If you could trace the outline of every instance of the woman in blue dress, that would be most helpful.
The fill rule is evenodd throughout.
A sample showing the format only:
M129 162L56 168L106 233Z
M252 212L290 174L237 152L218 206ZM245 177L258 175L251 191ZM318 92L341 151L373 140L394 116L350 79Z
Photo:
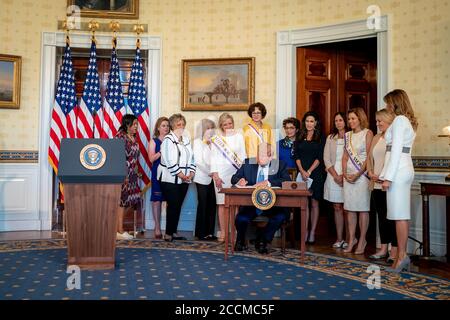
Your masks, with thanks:
M160 151L160 147L163 139L170 132L169 119L166 117L160 117L157 121L155 125L154 131L153 138L150 142L149 149L149 158L152 163L151 178L152 184L151 191L151 195L152 209L155 226L154 227L154 235L155 239L162 239L162 234L160 225L161 215L161 209L162 201L165 201L162 194L161 188L159 182L157 178L157 172L160 161L161 154Z
M298 138L300 130L300 121L293 117L289 117L283 121L283 128L285 132L285 138L278 141L278 147L279 159L283 161L287 164L288 169L296 169L296 165L294 157L294 143Z

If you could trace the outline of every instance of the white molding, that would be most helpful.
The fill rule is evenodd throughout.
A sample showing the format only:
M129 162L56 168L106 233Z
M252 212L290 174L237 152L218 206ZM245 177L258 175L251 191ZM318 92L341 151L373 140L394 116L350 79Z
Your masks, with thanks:
M49 135L51 114L55 92L56 64L56 48L65 46L65 32L42 32L41 59L40 109L39 122L39 187L36 193L39 199L39 213L41 224L37 230L51 230L52 211L52 169L48 162L47 157L49 141ZM162 46L161 37L157 36L141 36L141 50L148 50L149 70L147 82L149 88L148 93L150 109L150 124L152 127L160 113L161 104L161 91L162 57L161 52ZM86 48L90 48L91 40L91 35L88 33L74 33L70 35L71 47ZM118 35L117 49L129 49L134 50L136 47L136 35ZM111 34L96 34L97 46L99 48L107 49L111 48ZM151 212L150 202L146 200L147 211Z
M331 25L289 30L285 30L277 32L277 60L276 64L277 68L276 73L277 80L276 91L276 127L280 125L283 119L292 116L296 116L296 48L304 46L376 37L377 39L377 87L378 107L382 106L382 98L388 91L390 87L389 60L390 55L389 42L389 21L388 16L382 16L380 22L380 28L376 30L368 29L367 27L366 20L361 20Z
M64 47L66 43L66 36L64 32L43 32L43 45L51 46ZM91 35L87 33L70 33L70 43L71 47L84 48L90 48L91 42ZM158 36L141 36L141 50L161 50L161 38ZM122 34L117 36L117 49L125 49L134 50L136 47L136 35L124 35ZM112 34L96 34L96 46L100 49L111 49Z
M37 194L38 186L38 180L39 168L38 164L0 164L0 231L36 230L40 230L40 218L38 208L38 196L32 196Z

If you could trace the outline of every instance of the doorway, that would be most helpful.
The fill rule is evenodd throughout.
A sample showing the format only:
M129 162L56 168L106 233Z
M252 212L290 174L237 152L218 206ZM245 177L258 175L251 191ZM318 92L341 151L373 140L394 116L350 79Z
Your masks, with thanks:
M333 115L339 111L346 113L351 108L360 107L364 109L368 117L371 130L376 133L375 118L375 113L377 109L377 38L364 39L323 44L297 48L297 84L296 115L298 119L302 118L306 111L315 111L319 114L322 126L323 133L326 137L333 127Z
M90 56L90 48L71 48L72 54L72 59L75 81L75 90L79 105L83 94L84 84L87 75ZM129 50L123 49L117 51L117 56L119 61L120 73L120 78L125 105L127 105L128 91L129 84L132 66L135 56L135 50ZM106 95L111 60L111 49L96 49L97 62L97 67L99 76L101 99L102 103ZM58 231L63 230L62 224L64 220L62 216L64 213L64 204L61 200L61 194L59 188L59 181L53 172L53 200L52 231ZM58 82L58 79L64 53L64 47L58 47L56 50L55 86ZM134 212L130 210L124 214L123 225L125 231L134 231ZM137 210L136 219L136 229L141 231L145 229L145 208L141 208ZM144 79L147 79L148 69L148 50L141 50L141 55L144 74ZM127 113L131 113L130 109L127 106Z
M319 116L321 124L322 133L325 138L334 126L334 114L339 111L346 113L349 109L359 107L363 108L367 115L369 122L369 128L375 133L377 132L375 117L375 113L378 109L377 104L377 37L321 44L296 48L296 69L297 73L296 90L296 116L300 121L307 111L315 111ZM323 199L320 203L320 214L316 233L318 237L335 234L334 213L332 204ZM367 238L368 244L375 245L376 239L376 222L375 215L371 213Z

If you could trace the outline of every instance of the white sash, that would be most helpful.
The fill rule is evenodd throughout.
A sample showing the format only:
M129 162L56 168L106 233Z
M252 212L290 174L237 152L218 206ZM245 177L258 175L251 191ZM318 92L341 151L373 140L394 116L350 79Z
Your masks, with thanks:
M217 135L211 138L211 140L212 144L216 147L229 163L230 163L237 169L239 169L242 165L242 161L237 155L229 146L225 140L221 136Z
M351 137L353 133L351 131L345 134L345 136L344 145L346 150L349 155L349 158L354 167L358 170L356 171L361 171L361 169L364 163L359 157L357 153L354 149L352 144ZM369 178L366 172L364 172L364 177L365 175L368 179Z
M264 140L263 137L255 127L249 123L248 125L255 133L258 137L261 143L265 141Z

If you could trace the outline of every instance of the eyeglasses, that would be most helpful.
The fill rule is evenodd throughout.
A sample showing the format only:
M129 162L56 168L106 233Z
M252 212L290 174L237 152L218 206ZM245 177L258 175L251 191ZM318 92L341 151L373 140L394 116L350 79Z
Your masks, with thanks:
M259 111L257 112L252 112L252 115L259 115L263 113Z

